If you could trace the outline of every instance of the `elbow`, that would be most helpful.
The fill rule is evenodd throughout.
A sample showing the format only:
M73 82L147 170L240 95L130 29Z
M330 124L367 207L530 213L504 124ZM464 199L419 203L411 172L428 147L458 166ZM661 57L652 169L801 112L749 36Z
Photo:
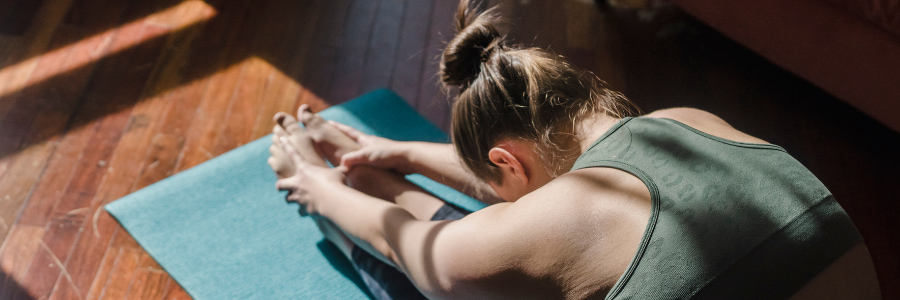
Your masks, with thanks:
M473 276L472 272L478 268L467 266L465 263L461 264L457 261L435 258L430 274L424 278L419 278L423 286L423 292L431 299L464 299L483 298L481 285L482 281L478 276Z

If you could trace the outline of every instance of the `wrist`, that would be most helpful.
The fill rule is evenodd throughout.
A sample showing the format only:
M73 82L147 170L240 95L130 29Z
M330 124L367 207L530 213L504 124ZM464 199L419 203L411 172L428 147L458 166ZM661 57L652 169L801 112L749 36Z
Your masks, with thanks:
M419 142L404 142L404 146L401 151L400 160L396 169L399 172L407 174L422 173L423 162L427 153L427 143Z

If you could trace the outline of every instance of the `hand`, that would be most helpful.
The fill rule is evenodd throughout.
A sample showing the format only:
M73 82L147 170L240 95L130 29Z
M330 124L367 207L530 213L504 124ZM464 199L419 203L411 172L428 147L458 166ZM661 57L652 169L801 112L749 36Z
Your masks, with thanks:
M300 127L296 118L290 114L279 112L273 117L276 124L273 128L272 140L272 144L269 149L270 155L267 162L279 179L289 177L296 173L292 158L286 154L282 145L283 141L291 144L292 147L299 152L300 156L312 164L322 166L326 165L325 161L322 157L316 150L313 140L314 135L311 132ZM298 110L298 116L309 108L305 103Z
M396 141L372 135L365 134L349 126L332 121L328 121L334 126L356 141L362 148L345 154L341 158L340 165L349 169L354 166L362 164L384 169L390 169L402 174L409 174L414 173L410 163L409 156L410 143Z
M348 168L341 166L334 168L329 168L312 164L293 148L289 142L285 140L280 143L283 150L290 157L293 162L295 170L293 176L281 179L276 182L276 186L278 190L285 190L289 192L286 200L299 203L302 206L301 213L305 212L311 214L320 214L322 210L323 205L327 205L327 198L330 192L337 188L345 185L345 174Z

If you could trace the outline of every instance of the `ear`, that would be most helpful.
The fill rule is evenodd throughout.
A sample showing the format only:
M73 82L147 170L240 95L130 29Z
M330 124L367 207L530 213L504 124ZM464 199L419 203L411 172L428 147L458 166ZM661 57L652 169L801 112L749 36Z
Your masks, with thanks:
M489 150L489 157L490 161L499 167L502 174L512 176L524 186L530 181L524 166L519 159L506 149L499 147L495 147Z

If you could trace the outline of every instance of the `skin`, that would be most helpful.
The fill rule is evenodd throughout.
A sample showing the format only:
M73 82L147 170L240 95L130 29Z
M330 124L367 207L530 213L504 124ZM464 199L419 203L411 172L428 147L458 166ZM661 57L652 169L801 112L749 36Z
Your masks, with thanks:
M643 182L626 172L609 168L591 168L568 172L553 179L532 151L532 142L512 139L501 140L488 154L502 174L500 182L482 183L474 179L456 159L451 145L396 142L365 135L345 126L325 122L302 106L297 117L307 126L305 131L287 114L279 113L269 164L281 178L276 187L290 191L288 199L299 203L315 216L328 237L347 253L354 243L402 270L427 297L436 299L453 298L559 298L572 299L599 298L605 295L625 270L637 249L650 216L650 194ZM821 291L837 290L852 291L847 295L879 295L871 262L864 244L860 244L810 283L804 290ZM443 203L404 180L401 175L416 172L470 194L507 202L495 204L457 221L427 221ZM742 142L761 143L766 142L736 130L716 116L696 109L677 108L652 112L648 117L671 118L715 136ZM618 120L604 115L595 115L579 124L582 152ZM335 170L325 167L322 157L338 166ZM858 279L849 285L848 276L854 276ZM798 293L798 300L807 294Z

